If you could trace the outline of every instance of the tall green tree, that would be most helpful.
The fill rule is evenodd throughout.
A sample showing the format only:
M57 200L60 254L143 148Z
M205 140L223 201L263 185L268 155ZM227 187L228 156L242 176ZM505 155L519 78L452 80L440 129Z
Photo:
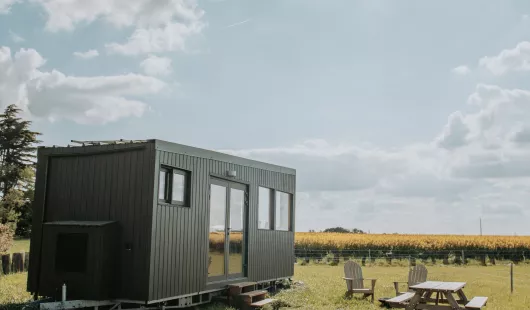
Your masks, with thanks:
M23 213L26 217L32 213L25 209L30 209L30 202L33 198L34 169L36 145L42 141L37 140L40 133L29 130L31 122L18 117L21 111L16 105L9 105L0 116L0 223L7 223L16 224Z

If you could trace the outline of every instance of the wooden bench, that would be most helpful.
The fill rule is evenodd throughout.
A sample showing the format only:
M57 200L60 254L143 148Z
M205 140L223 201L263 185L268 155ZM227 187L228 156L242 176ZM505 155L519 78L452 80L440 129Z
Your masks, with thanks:
M489 297L475 297L471 299L465 306L466 309L480 309L486 305L488 298Z
M407 292L405 293L387 300L386 299L385 303L392 304L402 304L410 300L414 297L415 293L413 292Z

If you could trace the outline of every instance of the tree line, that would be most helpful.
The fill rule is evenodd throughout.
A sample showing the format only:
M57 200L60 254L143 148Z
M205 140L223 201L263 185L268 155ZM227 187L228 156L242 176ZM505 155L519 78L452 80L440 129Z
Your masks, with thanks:
M348 229L341 227L332 227L334 228L329 228L325 229L322 231L320 232L337 233L347 233L360 234L364 234L367 233L363 231L363 230L355 228L353 229ZM311 230L308 232L316 232L315 230Z
M3 230L9 229L18 236L29 237L31 230L31 204L33 200L34 192L34 188L36 157L36 145L41 142L38 138L41 134L30 129L31 125L31 121L25 120L20 117L22 110L15 105L8 105L0 116L0 224L4 226Z

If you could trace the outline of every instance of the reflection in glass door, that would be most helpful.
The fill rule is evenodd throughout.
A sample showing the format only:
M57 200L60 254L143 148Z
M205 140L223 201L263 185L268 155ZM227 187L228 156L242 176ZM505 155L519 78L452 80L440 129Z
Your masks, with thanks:
M241 189L231 188L230 191L230 209L229 216L230 220L229 227L229 232L228 236L229 238L228 273L230 276L243 275L243 250L244 228L244 224L243 220L244 216L245 194L245 191Z
M246 223L245 219L246 213L246 186L241 184L214 179L212 179L210 187L209 259L208 272L209 281L217 281L229 278L243 277L245 273L244 267L245 263L245 235Z
M209 248L208 277L217 277L225 275L225 250L226 228L226 212L227 190L226 186L214 184L212 182L210 190L210 220L209 243Z

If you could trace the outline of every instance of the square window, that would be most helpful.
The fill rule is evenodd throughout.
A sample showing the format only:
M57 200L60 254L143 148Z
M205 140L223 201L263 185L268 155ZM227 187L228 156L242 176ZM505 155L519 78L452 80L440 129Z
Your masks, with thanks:
M276 191L275 204L275 229L283 231L289 231L290 229L291 197L293 195L284 192Z
M179 171L174 170L173 172L172 187L172 196L171 200L175 202L181 202L183 203L185 199L185 186L186 184L185 179L185 175L183 174Z
M167 199L167 186L168 172L166 169L162 169L160 170L159 179L159 199L162 200L166 201Z
M189 188L189 172L184 171L182 170L165 167L160 167L159 177L158 196L159 202L169 204L183 206L188 206Z
M88 236L86 233L62 233L57 235L57 240L55 258L55 268L56 272L79 273L85 273L86 271L87 256Z
M259 187L259 191L258 195L259 199L258 211L259 215L258 222L258 229L271 229L271 196L272 190L268 188Z

